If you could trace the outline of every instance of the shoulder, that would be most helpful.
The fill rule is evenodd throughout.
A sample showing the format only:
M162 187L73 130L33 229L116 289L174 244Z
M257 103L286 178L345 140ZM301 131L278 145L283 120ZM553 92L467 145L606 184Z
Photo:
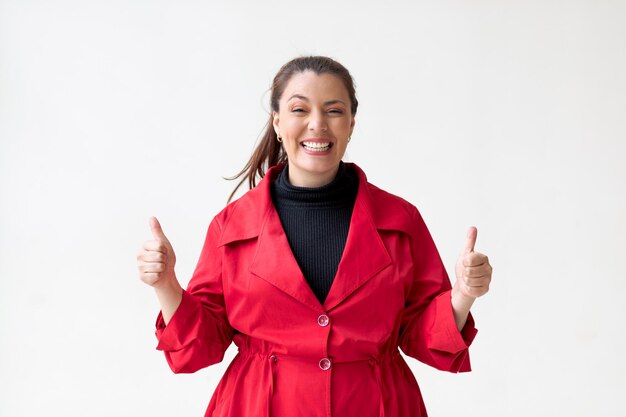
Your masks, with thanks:
M367 185L368 192L371 197L371 213L374 221L379 229L388 230L396 230L409 233L413 230L416 220L421 217L416 206L405 199L382 189L368 182Z
M236 200L230 203L225 207L213 218L212 222L219 226L221 232L219 240L219 245L224 245L239 240L243 240L253 238L258 236L262 227L268 211L273 208L270 191L270 185L282 168L279 166L271 168L257 185Z
M382 189L370 182L367 178L363 170L354 164L351 164L356 171L360 179L359 184L363 189L362 197L366 202L373 220L379 230L393 230L411 233L415 226L415 222L421 219L419 212L415 205L403 198Z
M367 183L367 188L368 192L371 197L371 214L378 231L390 231L407 235L414 245L419 245L425 242L432 242L432 237L428 228L420 212L416 206L403 198L381 189L371 183Z

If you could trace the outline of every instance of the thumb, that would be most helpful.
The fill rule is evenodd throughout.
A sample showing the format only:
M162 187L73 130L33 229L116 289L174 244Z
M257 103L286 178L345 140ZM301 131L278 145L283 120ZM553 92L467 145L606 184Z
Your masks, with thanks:
M169 242L163 231L159 222L156 217L150 217L149 222L152 234L155 240Z
M473 226L471 226L468 231L466 238L464 250L464 253L469 253L474 251L474 248L477 237L477 228Z

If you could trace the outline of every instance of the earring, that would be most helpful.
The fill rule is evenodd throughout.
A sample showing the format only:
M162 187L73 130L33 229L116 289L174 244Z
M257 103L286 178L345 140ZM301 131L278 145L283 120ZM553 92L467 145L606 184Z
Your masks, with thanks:
M282 143L282 139L280 135L277 134L277 141L280 143Z

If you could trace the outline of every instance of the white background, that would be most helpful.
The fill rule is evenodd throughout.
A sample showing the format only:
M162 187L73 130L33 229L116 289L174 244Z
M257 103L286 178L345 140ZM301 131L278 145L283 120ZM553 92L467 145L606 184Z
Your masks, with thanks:
M0 417L63 416L202 416L217 382L237 349L231 344L224 362L190 375L173 375L155 344L154 324L159 307L153 290L138 280L135 255L144 241L151 238L147 218L156 214L177 251L177 274L185 286L195 267L210 219L222 208L234 184L220 179L235 173L244 165L268 117L268 86L281 64L300 54L325 54L342 62L354 74L360 103L355 131L345 159L361 165L371 182L418 205L451 275L469 225L478 226L477 250L488 255L494 268L492 290L473 308L479 333L471 349L473 373L455 375L440 372L407 358L422 389L431 416L623 416L626 409L626 347L624 254L626 247L626 7L625 1L423 1L415 2L311 1L307 2L181 1L0 1Z

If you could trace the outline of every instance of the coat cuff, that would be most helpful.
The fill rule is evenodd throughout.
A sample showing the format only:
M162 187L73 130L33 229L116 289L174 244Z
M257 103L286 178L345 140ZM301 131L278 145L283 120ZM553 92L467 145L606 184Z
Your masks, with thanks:
M435 304L435 316L434 325L429 346L432 349L456 354L468 348L473 341L477 333L474 320L470 312L462 331L458 330L454 317L451 299L451 289L435 297L433 301Z
M155 334L158 340L157 350L168 351L177 351L182 349L194 341L197 337L197 333L193 328L198 316L198 309L201 308L201 303L194 298L187 290L183 289L181 302L166 326L161 310L158 314L155 326L156 327Z

